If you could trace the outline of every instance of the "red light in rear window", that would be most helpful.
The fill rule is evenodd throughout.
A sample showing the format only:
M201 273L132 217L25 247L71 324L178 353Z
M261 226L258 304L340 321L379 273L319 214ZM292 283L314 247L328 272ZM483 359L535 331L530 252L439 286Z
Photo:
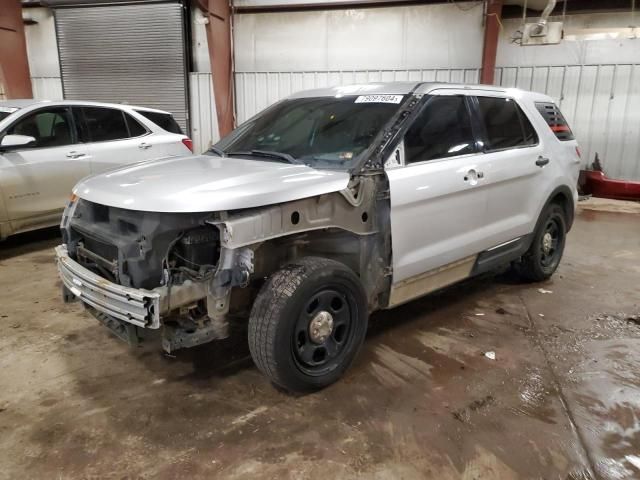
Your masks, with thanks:
M189 138L183 138L182 141L182 142L193 154L193 141Z

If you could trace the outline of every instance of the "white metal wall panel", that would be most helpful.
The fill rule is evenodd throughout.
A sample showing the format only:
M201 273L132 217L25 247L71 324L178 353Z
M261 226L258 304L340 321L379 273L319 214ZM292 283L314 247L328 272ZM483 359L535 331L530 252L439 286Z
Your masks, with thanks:
M190 78L191 122L191 137L194 142L194 153L201 153L209 149L211 145L219 140L217 117L212 85L212 77L211 73L191 73Z
M163 109L172 112L180 125L186 129L188 124L187 104L187 82L184 33L183 6L175 2L160 3L61 8L55 10L55 17L64 94L65 98L127 103Z
M427 67L456 68L481 67L483 32L482 2L457 2L453 4L417 5L377 8L364 8L249 14L234 15L234 59L236 72L334 71L382 69L386 70L421 69Z
M235 74L236 88L236 110L238 123L242 123L256 113L277 101L297 91L339 85L359 83L401 81L408 80L477 83L479 78L479 69L474 68L466 69L434 69L412 70L366 70L307 72L241 72Z
M51 100L63 100L62 83L60 77L32 77L31 79L33 95L34 99Z
M597 152L602 161L607 175L614 178L631 179L636 180L640 179L640 64L538 66L532 67L500 67L496 69L496 84L507 87L516 87L545 93L555 99L569 123L581 147L584 165L591 164Z

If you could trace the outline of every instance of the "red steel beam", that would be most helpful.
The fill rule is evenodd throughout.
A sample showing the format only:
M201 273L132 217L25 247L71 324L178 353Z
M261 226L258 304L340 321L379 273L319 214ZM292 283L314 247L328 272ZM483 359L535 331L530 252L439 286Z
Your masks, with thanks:
M22 15L21 0L1 0L0 5L0 81L3 85L6 97L10 99L21 98L33 98L25 35Z
M494 79L498 40L499 38L503 0L488 0L485 21L484 41L483 50L480 83L485 84L494 84Z
M234 106L234 95L232 41L231 21L232 23L231 6L229 0L197 0L196 4L202 9L208 20L206 26L209 55L212 73L214 97L220 137L223 137L232 131L235 125Z

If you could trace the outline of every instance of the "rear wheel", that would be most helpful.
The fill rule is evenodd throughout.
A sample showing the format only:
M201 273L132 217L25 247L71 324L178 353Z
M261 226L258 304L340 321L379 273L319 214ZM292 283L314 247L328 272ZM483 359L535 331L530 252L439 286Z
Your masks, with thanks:
M263 286L254 303L249 321L249 346L254 363L274 383L290 391L301 392L320 389L336 381L351 364L365 337L367 325L367 308L366 295L357 276L343 264L332 260L314 257L306 257L274 273Z
M558 267L564 251L566 236L566 227L565 212L559 204L552 203L543 211L531 245L527 252L516 266L517 271L521 277L529 281L541 281L550 278Z

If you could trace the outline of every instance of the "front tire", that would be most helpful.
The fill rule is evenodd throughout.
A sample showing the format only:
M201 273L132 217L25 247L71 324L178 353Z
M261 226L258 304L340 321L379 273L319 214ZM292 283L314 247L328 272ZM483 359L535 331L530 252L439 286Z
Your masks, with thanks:
M556 203L551 203L542 213L530 247L516 267L518 274L527 281L536 282L545 280L551 277L557 268L563 255L566 239L566 222L564 209Z
M306 392L324 388L339 379L352 362L364 340L368 318L366 295L360 281L354 272L341 263L328 259L316 257L305 257L271 275L260 291L253 305L249 321L248 336L250 352L257 367L274 383L287 390L295 392Z

